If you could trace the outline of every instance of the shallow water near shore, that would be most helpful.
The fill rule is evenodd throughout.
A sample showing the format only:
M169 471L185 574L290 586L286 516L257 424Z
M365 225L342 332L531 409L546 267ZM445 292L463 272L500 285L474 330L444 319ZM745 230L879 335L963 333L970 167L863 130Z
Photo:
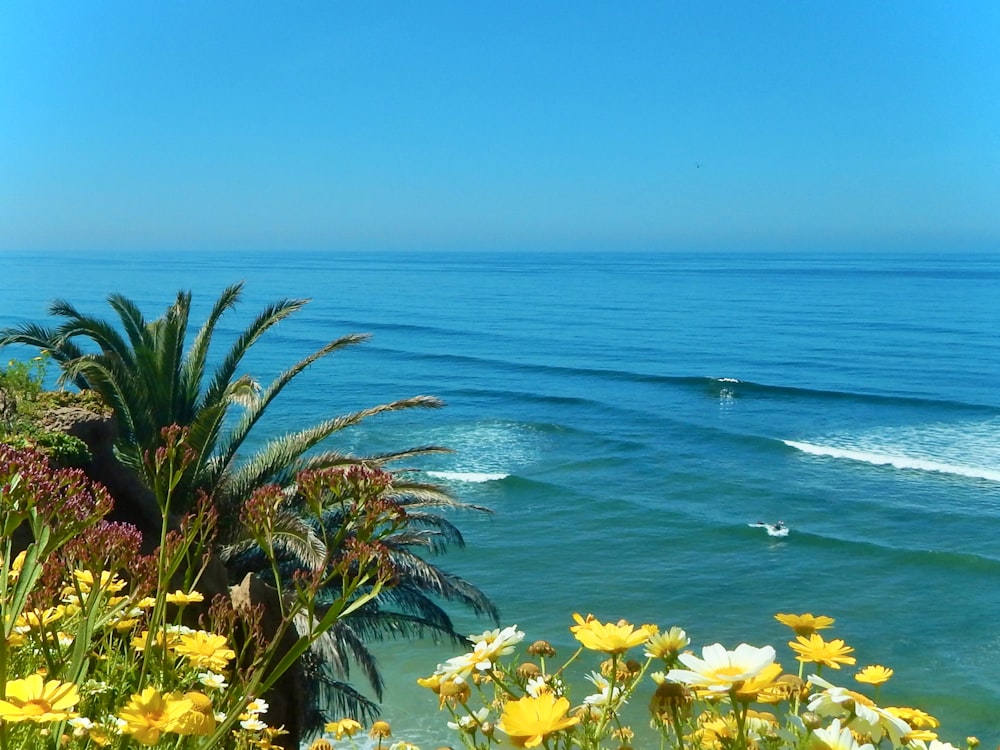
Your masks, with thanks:
M385 415L337 437L338 445L361 453L434 443L455 449L418 465L469 502L487 505L494 513L458 517L468 547L450 552L440 563L483 588L500 606L504 620L570 654L572 612L685 627L694 646L772 643L786 667L793 668L787 630L772 619L776 612L812 612L837 618L833 635L855 646L859 664L884 663L897 673L882 691L882 704L918 706L942 719L941 737L957 744L974 733L988 746L1000 741L1000 686L991 668L1000 656L1000 372L1000 255L869 255L848 253L835 256L782 254L160 254L0 254L0 326L44 321L50 300L64 297L85 312L107 315L106 294L121 291L155 318L181 288L193 290L196 325L225 285L246 279L244 302L224 318L220 336L234 336L265 303L284 297L310 297L313 301L260 343L247 369L264 381L334 337L353 332L371 332L371 341L315 364L275 402L262 432L272 434L334 415L422 392L447 401L442 411ZM383 711L397 736L431 748L449 738L433 697L413 682L456 651L429 643L388 643L377 648L388 684ZM775 539L748 523L781 519L792 531ZM492 624L455 611L466 632L481 632ZM849 686L854 668L823 675Z

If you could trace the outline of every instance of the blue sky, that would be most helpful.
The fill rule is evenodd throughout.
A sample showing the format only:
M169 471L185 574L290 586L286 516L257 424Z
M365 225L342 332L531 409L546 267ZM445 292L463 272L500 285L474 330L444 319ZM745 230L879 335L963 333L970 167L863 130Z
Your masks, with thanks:
M0 249L169 249L756 248L997 248L1000 235L1000 2L852 2L353 2L35 2L7 0L0 7Z

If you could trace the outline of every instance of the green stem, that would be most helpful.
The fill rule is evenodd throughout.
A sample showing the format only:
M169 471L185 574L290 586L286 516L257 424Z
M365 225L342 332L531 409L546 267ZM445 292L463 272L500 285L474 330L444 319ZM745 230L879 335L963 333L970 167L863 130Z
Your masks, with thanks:
M558 677L583 651L584 649L581 645L577 650L569 659L569 660L562 665L553 676Z
M609 686L607 702L603 714L602 719L598 726L596 734L596 738L600 739L603 735L611 719L615 714L614 707L612 703L614 696L615 688L617 677L617 667L619 659L619 654L612 654L611 675L609 679Z
M793 708L792 710L793 714L798 715L799 711L801 690L797 688L793 704ZM803 681L804 668L805 662L799 659L800 663L798 674L799 681Z
M152 652L157 632L162 630L164 639L160 669L161 674L165 671L167 656L165 622L165 599L170 580L170 574L167 557L167 546L166 542L168 530L169 514L173 491L172 481L168 483L161 507L161 524L158 554L158 576L155 603L150 617L140 673L139 685L144 685L152 656ZM173 458L171 454L168 468L171 475Z
M744 750L748 747L746 732L746 714L747 706L738 701L735 686L730 688L729 694L734 713L736 714L737 728L737 748Z
M684 743L680 717L679 707L673 702L671 705L671 719L677 739L678 750L684 750ZM666 738L660 741L662 745Z

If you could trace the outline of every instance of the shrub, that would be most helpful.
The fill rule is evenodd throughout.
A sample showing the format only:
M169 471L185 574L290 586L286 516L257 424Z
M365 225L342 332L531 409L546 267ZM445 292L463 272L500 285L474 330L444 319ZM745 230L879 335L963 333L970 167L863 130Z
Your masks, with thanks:
M140 555L141 538L133 527L103 520L113 503L104 489L89 482L79 470L50 470L47 459L36 451L0 445L0 613L0 749L166 746L177 748L267 748L277 744L284 729L268 725L262 696L315 640L344 616L376 596L388 577L378 539L395 528L399 512L388 499L329 493L330 487L344 487L337 470L313 473L307 490L312 506L321 510L332 502L350 506L352 544L347 549L333 538L325 540L330 552L279 598L278 627L267 642L260 642L262 614L256 610L236 612L224 595L209 604L198 590L215 521L210 505L201 502L183 519L179 530L168 532L165 521L158 548L149 556ZM170 517L175 483L188 458L181 429L166 430L163 449L148 457L150 471L156 477L163 520ZM267 549L274 549L273 492L268 489L253 498L250 520ZM340 581L340 598L319 608L314 593L334 579Z

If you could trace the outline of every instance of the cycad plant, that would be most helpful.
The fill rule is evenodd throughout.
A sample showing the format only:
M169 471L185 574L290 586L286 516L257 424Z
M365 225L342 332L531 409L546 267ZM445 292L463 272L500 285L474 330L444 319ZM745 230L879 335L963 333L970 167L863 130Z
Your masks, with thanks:
M233 583L248 572L259 574L264 558L239 521L241 508L254 493L272 484L280 488L285 498L276 522L281 564L278 578L288 583L297 570L308 568L311 558L326 553L317 546L319 536L301 507L294 479L302 470L354 466L390 471L394 462L446 449L436 446L424 446L381 455L359 457L319 446L327 438L376 414L418 408L437 408L442 402L431 396L416 396L326 419L317 424L273 438L245 458L239 458L255 426L280 392L305 368L327 355L366 340L367 335L352 334L335 339L285 370L264 388L239 369L246 355L268 330L304 306L308 300L287 298L267 306L236 338L213 371L208 371L209 351L221 317L238 303L243 287L241 283L225 289L186 349L192 293L180 292L161 317L148 322L134 302L119 293L107 298L118 324L82 313L66 301L54 301L48 311L62 322L53 327L27 323L0 332L0 346L22 343L46 351L62 370L61 380L98 393L114 410L118 428L118 457L152 486L146 457L161 447L163 428L175 424L185 429L185 446L193 452L172 493L181 505L172 509L180 514L192 505L200 492L205 493L221 519L218 553L227 561ZM459 639L450 618L439 602L452 601L497 620L496 608L479 589L459 577L447 573L414 552L419 549L435 553L463 541L459 529L438 511L446 509L485 509L458 501L441 487L415 480L411 471L396 470L389 490L407 509L407 526L387 540L397 585L334 629L316 648L304 665L333 690L324 692L339 708L370 716L375 707L346 683L351 660L359 665L379 698L383 682L366 643L372 639L429 633ZM327 513L324 524L343 524L351 520ZM320 698L324 691L309 691Z

